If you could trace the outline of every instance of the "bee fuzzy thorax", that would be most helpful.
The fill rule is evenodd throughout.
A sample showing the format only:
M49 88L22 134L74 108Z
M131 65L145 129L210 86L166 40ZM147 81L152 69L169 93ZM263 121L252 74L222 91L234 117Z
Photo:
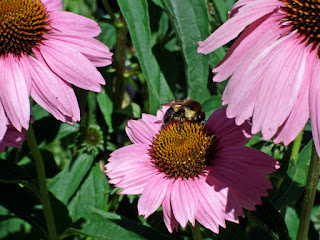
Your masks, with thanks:
M195 100L188 98L184 100L176 100L170 103L163 105L170 106L170 107L166 112L163 118L163 128L168 124L174 121L180 121L180 123L182 123L186 120L193 121L193 122L202 123L205 119L205 114L202 110L202 105L198 102Z

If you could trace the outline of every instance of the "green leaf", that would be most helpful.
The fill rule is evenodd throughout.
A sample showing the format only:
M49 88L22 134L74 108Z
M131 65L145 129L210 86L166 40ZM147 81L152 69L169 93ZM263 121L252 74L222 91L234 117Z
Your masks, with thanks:
M0 205L4 207L10 211L15 214L15 216L20 218L24 220L33 226L43 234L45 234L45 221L42 212L39 208L40 202L38 198L32 193L27 189L20 185L14 184L6 184L0 183Z
M101 171L98 162L91 170L87 177L73 198L68 206L69 211L72 218L75 221L82 217L87 215L92 212L92 207L102 209L105 207L108 201L109 185L105 174Z
M286 210L285 221L288 229L289 235L291 239L296 239L297 234L299 225L299 218L296 212L292 207L288 207Z
M221 97L217 96L213 96L207 99L203 102L202 101L203 113L204 111L206 115L206 119L208 119L213 112L222 106Z
M287 175L281 185L278 191L277 191L271 196L271 200L275 206L278 210L292 202L297 200L301 195L303 193L307 178L309 163L311 155L312 139L303 149L299 154L297 164L294 163L294 161L291 161L291 165L288 170Z
M131 116L135 118L140 118L141 116L141 109L139 105L133 102L131 102L126 108L122 109L121 109L115 112L128 116Z
M157 240L168 239L172 239L171 237L151 228L142 225L138 223L115 214L102 211L97 209L93 209L94 213L89 215L85 224L81 229L70 229L67 231L71 234L72 232L82 234L89 237L100 240L120 240L124 239L129 240L150 239Z
M250 218L252 220L267 233L273 238L275 238L275 233L279 234L278 235L278 239L281 240L285 240L289 239L288 235L288 231L284 220L282 216L272 203L271 201L266 198L262 198L262 205L256 207L256 211L254 212L250 212L246 211L246 216ZM258 238L261 239L263 238Z
M187 67L188 96L201 102L209 96L208 84L209 66L209 57L205 55L197 53L198 41L203 40L210 35L209 26L209 18L207 5L205 0L161 0L170 17L177 33L178 38L181 41L182 49Z
M169 87L174 85L168 83L161 72L159 65L156 60L152 52L150 23L149 22L148 5L146 0L118 0L119 7L124 16L130 33L131 39L135 48L137 55L143 74L146 79L148 84L149 94L149 108L151 113L155 113L158 109L160 104L165 102L169 99L174 99L173 90Z
M161 0L152 0L155 4L162 8L163 8L163 4L162 4Z
M218 1L213 1L215 9L216 9L218 14L221 21L221 23L226 22L228 18L228 11L231 11L232 7L236 1L237 0L225 0L221 1L222 0Z
M108 127L110 132L113 132L112 123L112 114L113 106L112 93L109 91L112 91L112 88L108 88L102 87L102 91L101 92L97 94L97 101L100 109L103 115L105 121Z
M60 200L65 204L69 201L70 197L74 194L80 185L84 177L87 173L91 166L93 161L93 156L83 153L70 160L65 168L48 183L48 187L51 192Z
M69 135L72 134L76 133L80 131L80 127L79 123L75 123L72 125L68 123L61 123L59 130L56 137L56 141L58 139L60 139Z

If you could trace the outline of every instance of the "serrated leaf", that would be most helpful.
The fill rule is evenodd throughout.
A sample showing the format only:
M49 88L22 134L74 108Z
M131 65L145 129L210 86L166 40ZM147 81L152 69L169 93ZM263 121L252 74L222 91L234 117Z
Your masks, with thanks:
M207 86L208 82L209 68L209 57L205 55L197 53L198 41L203 40L210 35L209 26L209 18L207 5L205 0L162 0L162 4L168 13L177 33L177 36L181 42L183 53L187 67L188 96L197 100L202 101L207 98L210 94Z
M69 161L65 168L58 174L48 183L48 187L51 192L61 201L66 205L70 198L73 195L80 185L84 177L87 173L91 166L94 158L90 155L82 153Z
M133 1L129 0L118 0L119 7L124 16L130 33L131 39L135 48L137 55L143 74L146 79L148 84L149 94L149 105L150 113L155 113L158 109L160 104L166 102L167 99L174 99L173 92L160 70L160 68L152 52L150 23L149 22L148 5L146 0L137 0ZM170 83L171 87L175 85Z
M294 163L294 161L291 161L291 165L287 172L287 175L281 185L278 191L276 191L274 195L270 196L270 198L273 203L278 210L292 202L298 199L304 191L304 187L306 183L308 172L310 157L311 157L312 139L303 149L300 153L298 157L297 164Z
M87 215L92 212L92 207L100 209L103 209L106 205L108 201L109 184L105 175L100 169L99 164L96 164L92 169L75 195L68 206L71 218L75 221L82 217Z

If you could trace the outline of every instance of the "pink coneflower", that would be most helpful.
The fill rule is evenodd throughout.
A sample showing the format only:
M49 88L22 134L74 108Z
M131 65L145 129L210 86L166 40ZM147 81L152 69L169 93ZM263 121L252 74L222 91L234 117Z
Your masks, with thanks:
M320 153L319 136L320 120L318 116L320 112L320 63L319 59L320 43L320 8L319 1L301 0L240 0L234 6L230 14L230 19L218 29L207 39L203 42L199 42L198 52L206 54L215 50L241 34L222 61L213 71L217 73L213 79L216 83L222 81L232 75L223 95L223 104L228 104L227 115L230 119L234 117L237 125L252 117L252 133L255 134L261 130L265 140L273 137L276 143L283 142L287 145L296 138L298 134L304 127L310 115L314 139L318 153Z
M95 91L101 91L101 85L106 82L96 68L110 64L112 55L106 46L93 38L100 33L100 29L96 22L87 18L62 10L62 0L1 0L0 6L0 118L3 110L8 119L17 130L28 129L30 114L29 96L59 120L69 122L79 121L80 117L78 103L71 84L84 89Z
M238 216L243 216L243 207L250 210L255 209L255 204L261 204L260 197L268 195L266 189L273 187L265 175L273 172L279 167L277 162L271 157L255 149L244 147L249 138L250 125L246 122L240 126L235 125L234 120L227 119L225 115L225 108L221 108L212 114L205 125L185 120L182 125L179 121L170 122L162 131L162 121L165 111L169 108L165 107L157 112L157 116L143 114L141 120L129 120L126 132L133 144L119 149L113 152L106 166L106 173L110 180L116 187L123 188L120 194L128 194L132 195L141 194L138 204L138 212L146 218L162 206L164 222L171 233L174 229L178 230L179 223L184 229L188 221L194 226L196 220L205 227L216 233L219 233L219 226L225 227L225 220L238 222Z
M13 126L9 125L7 128L7 130L3 138L0 142L0 152L1 152L5 151L7 147L10 147L19 148L21 143L22 142L26 139L25 138L24 134L17 131Z

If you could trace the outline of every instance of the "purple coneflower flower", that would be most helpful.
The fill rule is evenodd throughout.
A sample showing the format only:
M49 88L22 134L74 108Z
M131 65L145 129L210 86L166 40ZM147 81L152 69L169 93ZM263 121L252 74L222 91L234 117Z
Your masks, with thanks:
M209 117L206 125L186 120L181 125L180 121L172 121L162 129L162 122L164 114L168 107L164 106L156 115L142 114L142 119L129 121L126 132L133 144L119 149L113 152L106 165L106 173L111 183L122 189L121 194L128 194L132 195L141 194L138 204L138 212L146 218L162 206L164 222L171 233L174 229L178 230L179 223L184 229L189 221L194 227L196 221L217 234L220 226L225 227L225 219L234 222L239 222L238 216L243 216L243 208L254 210L256 205L261 203L260 197L268 194L266 190L273 187L265 175L274 172L279 167L278 162L268 155L252 148L244 147L250 137L248 133L250 126L247 122L240 126L235 125L234 120L226 118L224 107L216 111Z
M283 142L287 145L292 142L304 127L310 116L314 140L318 153L320 153L319 137L320 117L320 63L319 59L320 43L320 8L319 1L303 0L240 0L234 6L230 14L229 20L225 23L203 42L199 42L198 52L208 54L240 35L220 64L212 70L216 73L213 79L216 83L222 81L232 75L223 95L223 104L228 104L227 115L230 119L235 117L236 124L240 124L252 117L252 133L255 134L261 130L265 140L274 138L275 143Z
M71 84L84 89L95 91L101 91L101 85L106 83L96 67L110 65L112 55L106 46L93 38L99 34L101 30L95 21L66 11L62 11L62 0L0 0L0 7L0 120L7 119L17 130L28 129L30 116L29 96L31 96L35 101L59 120L71 123L80 119L79 106ZM0 133L6 131L7 121L0 121Z

